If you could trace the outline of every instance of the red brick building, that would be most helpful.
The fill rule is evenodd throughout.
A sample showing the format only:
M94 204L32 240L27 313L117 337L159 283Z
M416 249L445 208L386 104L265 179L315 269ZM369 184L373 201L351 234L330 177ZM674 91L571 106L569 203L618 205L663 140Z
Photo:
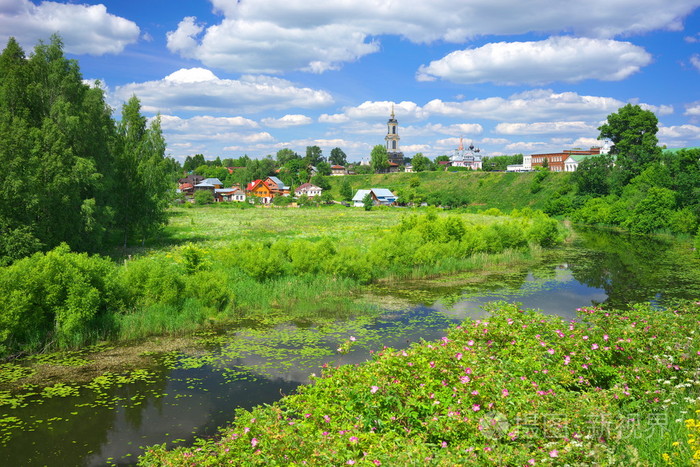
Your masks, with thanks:
M547 160L549 170L555 172L563 172L565 169L564 162L570 155L600 155L601 147L594 147L587 150L581 150L577 149L571 150L565 150L559 153L535 154L531 155L531 165L534 170L537 167L542 167L545 159Z

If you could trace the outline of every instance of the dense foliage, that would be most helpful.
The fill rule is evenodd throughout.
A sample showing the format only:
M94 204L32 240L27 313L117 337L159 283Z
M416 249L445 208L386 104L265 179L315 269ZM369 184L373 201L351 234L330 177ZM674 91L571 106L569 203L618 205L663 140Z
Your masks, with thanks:
M181 447L168 452L164 445L152 447L139 459L142 465L409 465L690 465L698 456L696 404L700 350L696 337L700 316L700 303L687 303L675 308L661 310L640 304L628 311L606 310L592 307L580 309L580 320L571 322L501 303L493 305L488 319L463 322L438 342L415 344L405 350L383 349L370 363L326 369L314 383L272 405L238 411L234 424L222 430L218 437L198 440L193 447ZM358 343L351 338L338 351L348 352Z
M589 158L583 161L570 178L576 190L562 191L552 196L545 207L545 211L553 215L566 215L576 222L620 226L636 234L647 234L660 231L693 235L700 224L700 149L664 150L657 146L657 119L652 112L628 104L609 116L606 124L600 127L600 138L610 139L614 143L609 154ZM541 187L533 185L533 192Z
M50 249L66 241L73 249L96 251L108 242L112 233L120 233L126 241L129 235L136 234L143 238L164 222L163 210L167 202L169 171L173 166L164 159L165 146L157 118L148 128L135 96L124 108L122 122L116 126L99 85L91 86L84 83L77 62L64 58L61 40L54 35L49 44L40 43L29 58L12 37L0 56L0 160L3 168L0 175L0 264L6 264L35 252Z

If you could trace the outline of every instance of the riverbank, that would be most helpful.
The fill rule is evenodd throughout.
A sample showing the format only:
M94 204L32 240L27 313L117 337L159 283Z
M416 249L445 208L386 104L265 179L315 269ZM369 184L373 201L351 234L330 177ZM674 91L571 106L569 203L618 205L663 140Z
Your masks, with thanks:
M140 460L140 465L264 465L277 464L337 465L344 464L371 465L559 465L563 463L609 465L669 464L688 465L699 456L696 440L700 390L700 346L696 337L700 316L700 302L689 302L672 309L661 310L640 304L627 311L605 310L592 307L580 309L581 322L568 322L503 303L493 307L489 320L466 322L452 329L441 341L416 344L405 350L384 349L368 364L326 369L313 385L302 387L297 393L271 405L238 412L235 422L213 438L199 440L193 446L166 451L163 445L150 448Z

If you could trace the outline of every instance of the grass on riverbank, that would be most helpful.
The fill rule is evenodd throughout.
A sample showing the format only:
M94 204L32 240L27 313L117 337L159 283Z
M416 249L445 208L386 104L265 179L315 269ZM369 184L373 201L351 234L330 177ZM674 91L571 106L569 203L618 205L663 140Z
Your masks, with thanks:
M381 278L402 279L502 266L505 262L523 263L542 247L554 245L563 238L562 226L538 211L525 210L512 217L449 214L433 209L425 211L381 209L367 211L356 209L181 209L173 211L173 224L166 233L169 246L116 264L102 257L71 253L65 245L46 253L26 258L2 270L0 277L0 293L6 297L6 312L0 315L0 357L58 348L77 348L104 339L128 340L154 335L184 333L216 322L254 318L259 320L284 313L291 319L323 314L324 309L344 309L359 286Z
M167 451L164 445L151 447L140 459L141 465L344 465L690 465L699 458L697 435L700 403L700 344L696 337L700 316L700 301L664 311L640 304L625 312L592 308L581 309L582 322L565 322L557 317L519 309L516 305L499 304L487 320L464 322L439 342L415 344L402 352L386 348L367 364L327 369L314 385L306 386L275 404L238 412L236 421L214 438L198 440L194 446Z

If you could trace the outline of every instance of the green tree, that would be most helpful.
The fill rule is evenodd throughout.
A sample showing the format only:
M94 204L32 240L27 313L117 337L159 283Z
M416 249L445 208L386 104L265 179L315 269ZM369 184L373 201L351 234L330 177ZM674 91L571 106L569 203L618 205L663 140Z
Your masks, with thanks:
M661 153L656 135L658 131L658 120L654 113L648 110L644 110L638 105L627 104L616 112L609 115L605 124L598 128L600 132L598 139L609 139L613 144L609 153L616 158L616 185L619 190L631 179L642 172L650 164L656 162L660 159Z
M306 155L305 159L307 164L314 166L318 165L320 162L324 161L321 148L315 145L313 146L306 146Z
M348 202L353 198L353 192L349 181L347 177L343 177L343 181L342 181L339 189L339 193L342 200Z
M140 101L133 95L122 107L122 118L117 129L118 139L117 146L118 173L121 186L120 193L121 197L117 206L118 227L122 230L124 247L128 246L128 238L132 235L140 235L142 241L166 222L165 210L169 202L168 192L170 187L167 174L167 162L164 157L165 145L160 125L160 117L155 118L149 127L146 119L141 113Z
M415 172L420 172L428 170L431 170L432 163L429 158L425 157L422 153L418 153L411 159L411 164Z
M331 167L329 163L325 161L320 161L316 166L317 170L320 175L327 176L331 175L332 172Z
M381 145L375 145L371 152L370 161L370 165L372 169L375 173L383 173L388 169L389 165L388 156L387 151L385 146Z
M286 165L289 161L296 160L302 160L301 156L300 156L292 150L288 148L284 148L279 150L276 155L277 163L280 167Z
M64 58L62 40L54 35L49 44L39 43L28 61L15 39L10 39L0 58L0 158L3 168L0 178L0 224L4 235L18 236L4 245L20 245L47 248L66 242L75 248L94 250L102 244L108 227L114 182L110 146L114 133L113 123L101 89L84 84L77 62ZM18 252L1 252L16 258Z
M183 170L187 172L191 172L196 170L199 167L207 165L204 156L201 154L197 154L193 156L187 156L183 165Z
M194 196L195 204L199 205L203 205L210 204L214 203L214 197L212 191L207 189L202 189L195 191Z
M371 193L367 193L363 198L362 201L364 209L364 210L369 211L371 210L374 204L374 201L372 196Z
M581 162L575 172L571 175L571 181L577 185L579 194L588 194L596 196L604 196L610 193L610 177L613 170L613 160L611 156L604 154L587 158Z
M332 149L330 153L329 161L332 165L336 165L345 166L347 163L347 157L345 153L339 147L335 147L337 148Z
M675 205L675 193L667 188L651 187L646 193L646 195L636 206L624 224L631 231L635 233L647 234L658 230L668 228Z
M320 174L314 175L311 179L310 183L317 186L321 188L325 191L331 189L331 186L329 181L327 177Z

